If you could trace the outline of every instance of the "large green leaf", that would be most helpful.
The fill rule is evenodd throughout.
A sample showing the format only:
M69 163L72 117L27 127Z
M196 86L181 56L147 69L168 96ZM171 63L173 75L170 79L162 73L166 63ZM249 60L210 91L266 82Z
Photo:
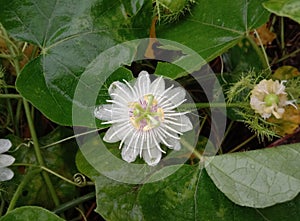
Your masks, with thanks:
M262 52L251 37L247 37L240 40L237 45L236 45L230 49L225 53L222 56L224 64L229 72L234 72L234 77L233 75L234 80L239 79L241 74L252 70L257 71L265 70L269 67L268 66Z
M300 4L299 0L270 0L262 4L264 7L271 12L277 15L282 16L288 17L294 20L299 23L300 23Z
M129 221L142 220L143 215L142 215L140 207L137 201L138 185L135 185L117 182L102 175L97 171L88 163L84 157L81 152L78 152L76 159L77 166L80 171L91 178L95 182L96 188L96 192L97 206L96 211L107 220L124 221Z
M32 206L25 206L16 209L10 212L4 216L0 219L2 221L44 221L62 221L64 220L53 213L47 210L40 207Z
M188 220L216 220L220 221L225 220L244 220L244 216L243 212L247 213L247 221L262 220L259 214L249 208L242 208L232 203L219 191L217 189L207 175L205 171L196 166L191 166L185 165L174 174L166 179L160 182L145 184L141 189L139 196L139 201L142 207L142 210L146 220L175 220L179 221Z
M299 215L298 207L300 202L300 196L292 201L263 209L258 209L239 206L228 199L214 184L206 172L197 166L191 166L185 165L168 178L158 182L145 184L140 189L138 197L138 202L142 209L145 220L179 220L191 220L200 221L204 220L211 221L229 221L234 220L263 221L270 220L274 221L289 220L297 220Z
M226 1L212 0L208 1L200 0L191 9L191 14L186 16L180 21L178 23L166 25L160 25L157 29L157 37L176 41L191 48L200 54L205 60L210 61L237 43L243 36L248 34L250 30L260 26L267 21L269 14L261 5L262 1L260 0L254 0L242 1L238 0Z
M206 166L206 170L217 187L230 199L234 202L240 205L245 206L260 208L271 206L275 204L288 201L296 197L300 190L300 171L299 173L300 163L299 159L300 155L300 144L292 144L274 148L222 155L214 157Z
M151 1L131 0L132 1L108 0L77 1L73 0L57 1L12 0L0 0L0 18L1 22L12 36L18 39L30 42L36 45L40 48L40 55L26 66L21 73L17 80L17 89L23 96L29 100L50 119L58 123L65 125L72 125L72 106L73 102L81 108L83 106L80 102L73 99L75 89L80 80L80 76L91 61L102 52L118 43L138 37L147 36L148 27L151 19ZM110 57L103 61L103 65L109 65ZM89 85L86 85L86 91L89 91ZM96 75L101 75L101 73L93 73Z

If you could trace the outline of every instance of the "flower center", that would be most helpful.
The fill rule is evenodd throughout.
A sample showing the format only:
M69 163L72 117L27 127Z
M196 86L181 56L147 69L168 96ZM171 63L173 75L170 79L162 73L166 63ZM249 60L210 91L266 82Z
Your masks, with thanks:
M264 101L267 107L268 106L272 106L273 104L277 104L279 103L279 99L278 95L272 93L267 95L266 95L264 99Z
M157 102L157 100L155 100L153 95L149 94L150 95L145 95L143 99L138 102L134 102L129 105L130 109L129 113L131 122L134 127L140 130L147 131L154 128L158 127L164 119L164 113L163 109L158 107Z

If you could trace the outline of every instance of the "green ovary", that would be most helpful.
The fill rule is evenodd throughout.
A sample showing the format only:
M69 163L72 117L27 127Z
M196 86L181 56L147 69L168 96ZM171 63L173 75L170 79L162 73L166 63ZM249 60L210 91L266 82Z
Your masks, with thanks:
M269 94L265 96L264 101L266 105L267 106L271 106L275 104L278 104L279 103L279 99L278 95L274 94Z

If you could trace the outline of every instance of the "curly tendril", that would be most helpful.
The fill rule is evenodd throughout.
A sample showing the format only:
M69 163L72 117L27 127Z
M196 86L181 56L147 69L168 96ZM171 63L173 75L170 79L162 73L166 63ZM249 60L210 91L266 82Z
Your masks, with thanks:
M73 175L73 179L75 183L79 186L86 186L87 184L86 178L83 174L79 173L77 173Z

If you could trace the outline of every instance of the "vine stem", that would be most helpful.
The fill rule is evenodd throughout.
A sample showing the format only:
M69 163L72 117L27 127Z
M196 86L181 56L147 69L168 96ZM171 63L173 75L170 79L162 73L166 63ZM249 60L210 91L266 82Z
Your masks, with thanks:
M21 182L18 186L18 187L11 200L7 210L6 213L6 214L12 210L13 210L16 204L18 199L22 193L23 189L26 185L31 179L33 177L37 174L41 172L41 169L34 169L36 170L29 171Z
M40 149L37 136L34 125L32 117L31 118L30 107L28 102L24 97L23 99L23 103L28 124L30 132L33 142L34 149L38 164L41 166L45 166L45 165ZM3 38L6 42L9 50L13 58L12 60L17 76L19 76L21 72L21 71L18 58L19 53L19 49L10 39L3 26L0 23L0 29L2 32L2 36ZM59 206L60 204L59 199L53 185L51 180L47 172L46 171L42 171L42 175L44 179L46 185L49 191L55 205L55 206Z
M254 32L257 37L258 40L262 50L265 60L268 66L268 69L271 70L267 54L262 42L262 41L256 29L254 29Z
M280 29L281 44L282 54L285 55L285 50L284 52L285 46L284 31L284 17L281 17L280 20L281 28L280 26L281 31Z
M184 109L190 109L194 107L198 109L205 108L223 108L230 107L232 108L237 107L241 107L249 105L249 104L244 102L236 103L231 103L222 102L218 103L197 103L191 104L189 103L180 105L179 109L181 110Z
M14 98L18 99L22 98L22 96L18 94L0 94L0 99L3 98L11 99Z
M202 158L201 152L200 154L192 145L188 143L188 141L182 138L180 140L181 144L191 151L197 158L201 160Z
M22 166L31 167L40 168L38 169L43 170L63 180L68 183L78 187L81 187L86 186L84 185L82 185L72 181L59 174L52 170L44 166L32 164L22 163L15 163L11 166ZM93 183L89 182L87 182L86 185L93 185L94 185Z
M50 144L45 145L45 146L40 147L40 148L44 148L42 149L46 148L56 145L69 140L74 139L81 136L96 132L105 128L99 128L97 129L85 132L71 136L68 137L57 141Z
M282 61L294 56L300 52L300 48L294 51L289 54L286 55L277 60L275 63L276 64Z
M243 142L228 152L229 153L230 153L234 152L238 150L249 142L257 136L255 133L254 135L253 135Z
M37 136L34 125L31 115L29 104L25 98L24 97L23 102L25 112L28 123L29 128L33 142L34 149L38 164L43 167L45 167L45 165L40 149ZM48 188L52 198L55 205L55 206L59 206L60 204L59 199L54 188L54 187L48 174L46 171L42 171L42 175L46 184Z

